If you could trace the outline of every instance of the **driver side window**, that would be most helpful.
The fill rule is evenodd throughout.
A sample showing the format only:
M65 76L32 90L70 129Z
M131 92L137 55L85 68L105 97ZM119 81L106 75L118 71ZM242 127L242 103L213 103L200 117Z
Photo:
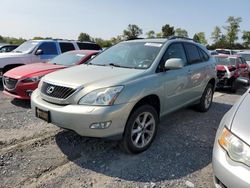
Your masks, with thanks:
M45 42L41 44L38 49L41 49L43 53L43 55L56 55L58 54L56 46L57 45L53 42Z
M167 49L161 61L159 68L162 70L164 69L165 62L169 59L172 58L177 58L181 59L185 62L185 66L187 64L187 60L183 45L180 43L174 43L170 45Z

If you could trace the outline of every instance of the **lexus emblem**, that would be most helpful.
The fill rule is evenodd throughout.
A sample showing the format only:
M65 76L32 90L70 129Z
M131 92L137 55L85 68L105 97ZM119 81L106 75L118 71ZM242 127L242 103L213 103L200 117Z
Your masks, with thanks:
M46 91L47 95L48 94L54 93L53 92L55 88L54 86L49 86Z

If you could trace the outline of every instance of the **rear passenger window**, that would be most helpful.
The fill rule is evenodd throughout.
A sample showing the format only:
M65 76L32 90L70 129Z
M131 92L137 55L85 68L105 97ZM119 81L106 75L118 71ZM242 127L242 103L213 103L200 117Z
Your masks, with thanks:
M71 43L63 42L61 42L59 43L60 47L62 53L73 50L75 50L75 48L73 44Z
M101 50L101 47L99 45L92 43L82 43L78 42L77 44L79 47L79 49L84 50Z
M56 55L58 54L56 46L57 45L53 42L43 42L39 47L38 49L41 49L43 51L43 55Z
M188 62L187 61L184 49L182 44L180 43L174 43L176 44L171 44L168 48L165 54L164 55L163 60L164 58L164 64L168 59L173 58L179 58L183 60L184 62Z
M186 44L184 44L185 46L188 57L190 65L191 64L195 63L202 62L201 58L200 57L198 49L195 45L191 44L184 43Z
M199 53L200 53L200 57L202 60L203 61L208 61L209 59L209 58L208 54L198 47Z

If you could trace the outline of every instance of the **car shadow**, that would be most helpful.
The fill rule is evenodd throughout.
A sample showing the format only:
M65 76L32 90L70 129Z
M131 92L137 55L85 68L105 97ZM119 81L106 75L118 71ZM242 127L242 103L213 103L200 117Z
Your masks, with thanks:
M73 162L82 168L91 170L108 176L115 177L130 181L148 182L152 181L154 182L166 180L177 179L185 176L201 169L210 164L212 159L212 150L216 131L222 117L231 107L231 105L217 103L213 103L211 109L206 113L195 112L189 108L177 111L167 116L161 121L156 138L150 148L145 152L135 155L124 154L118 146L118 142L100 139L82 137L71 131L64 131L56 135L56 142L63 153L67 156L69 160Z
M224 88L222 88L218 89L217 87L216 91L228 94L229 94L233 95L231 94L236 95L241 95L245 93L249 88L249 86L244 86L243 88L243 86L239 88L236 93L231 92L230 89Z
M11 99L11 104L15 105L16 106L28 109L31 108L30 100L25 100L17 99L13 99L12 101Z

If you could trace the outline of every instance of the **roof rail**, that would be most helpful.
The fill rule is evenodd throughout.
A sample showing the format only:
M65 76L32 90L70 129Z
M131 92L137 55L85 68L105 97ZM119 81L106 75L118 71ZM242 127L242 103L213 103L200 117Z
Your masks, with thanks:
M182 39L194 41L193 39L187 37L177 36L171 36L167 39L171 40L176 39Z
M128 39L127 40L127 41L140 39L145 39L143 38L137 37L133 37Z

